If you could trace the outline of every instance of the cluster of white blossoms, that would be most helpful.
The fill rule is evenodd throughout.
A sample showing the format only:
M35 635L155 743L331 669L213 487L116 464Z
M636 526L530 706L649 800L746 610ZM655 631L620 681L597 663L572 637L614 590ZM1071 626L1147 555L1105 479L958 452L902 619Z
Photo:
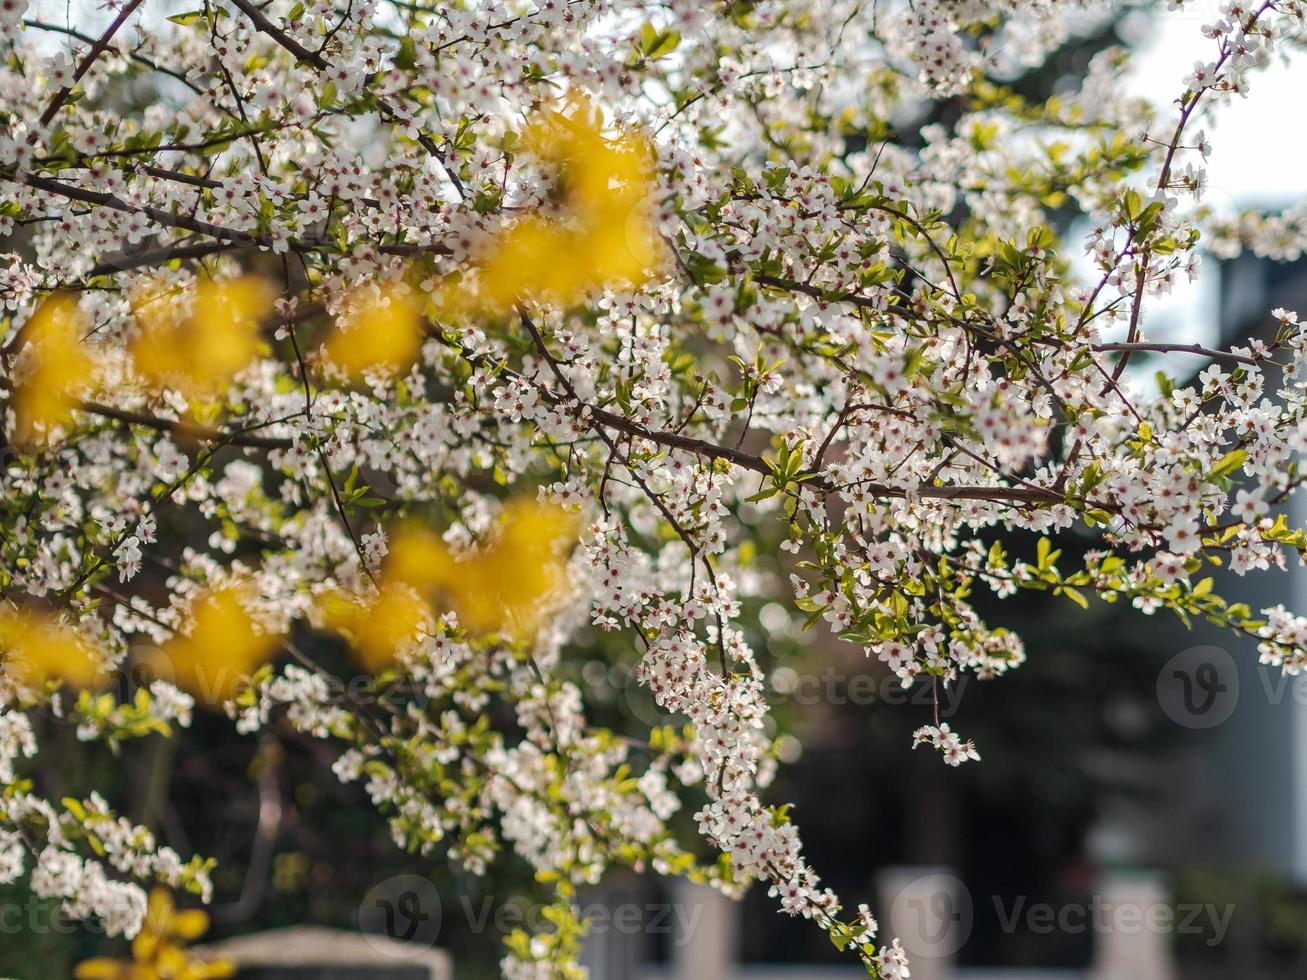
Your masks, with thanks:
M1288 262L1300 259L1307 250L1307 205L1301 202L1282 210L1271 213L1247 210L1232 216L1214 217L1208 224L1209 237L1204 244L1214 256L1225 258L1232 257L1246 251L1262 258Z
M936 726L924 726L913 733L914 748L919 745L928 744L939 750L947 764L956 767L967 761L979 761L980 756L972 741L963 742L957 734L952 732L947 722Z
M1161 113L1120 90L1124 51L1101 51L1075 85L1009 85L1112 12L1110 4L1053 0L756 0L483 0L448 5L226 0L167 18L147 0L118 0L85 24L68 23L63 5L0 0L0 305L0 391L7 439L0 481L0 871L129 936L138 928L151 881L208 894L207 862L181 858L94 798L54 805L43 797L31 713L115 744L188 724L195 709L221 702L241 734L281 722L340 748L335 770L387 815L397 844L483 874L512 852L554 897L546 931L505 936L506 977L574 977L584 927L574 895L615 865L687 877L735 894L763 881L784 912L810 918L881 979L910 976L901 946L824 886L784 802L767 797L780 753L750 609L767 600L794 606L913 685L998 677L1025 660L1021 638L981 619L972 596L1031 590L1083 606L1095 598L1207 620L1255 639L1267 664L1305 667L1303 617L1222 600L1204 569L1282 570L1307 544L1282 515L1307 450L1307 343L1293 311L1268 311L1262 333L1228 349L1156 342L1147 335L1148 302L1199 271L1201 252L1300 255L1301 214L1213 222L1203 203L1207 108L1256 91L1256 71L1305 35L1301 0L1225 4L1202 31L1212 48ZM633 672L669 721L602 725L575 666L599 654ZM980 758L977 748L937 720L916 733L952 766ZM1096 548L1072 568L1048 536L1073 527L1096 536ZM133 648L160 646L174 673L140 679ZM363 666L354 678L319 662L341 635ZM1136 370L1161 353L1175 369L1144 393ZM1068 213L1085 218L1088 236L1070 241Z
M160 882L171 887L192 890L207 902L212 894L211 863L198 858L184 862L172 848L161 845L150 831L116 815L97 793L82 801L66 799L57 807L30 792L27 782L17 780L13 767L18 757L35 755L37 747L28 718L17 710L7 709L0 716L0 779L8 790L0 805L0 819L5 823L0 835L0 883L11 883L30 871L30 887L36 896L56 900L62 911L72 919L98 918L108 935L136 936L142 925L146 910L146 893L131 879ZM89 846L93 854L89 857L82 851Z

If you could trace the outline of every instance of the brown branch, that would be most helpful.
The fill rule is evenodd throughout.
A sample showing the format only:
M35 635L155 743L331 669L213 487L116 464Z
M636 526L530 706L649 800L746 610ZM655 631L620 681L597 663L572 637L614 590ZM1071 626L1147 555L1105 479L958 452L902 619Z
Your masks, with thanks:
M288 449L294 444L290 438L258 436L235 432L224 432L183 420L170 420L147 414L117 408L90 401L82 401L78 407L82 411L102 417L171 433L187 438L207 442L220 442L241 447L272 449Z
M112 194L84 189L32 173L7 173L0 175L6 179L91 205L106 207L127 213L140 213L165 226L173 226L227 242L271 248L271 240L203 221L186 214L172 213L150 205L134 205ZM305 243L294 242L293 247L305 247Z
M880 300L859 294L833 291L794 280L755 272L751 275L755 282L782 290L801 293L826 302L842 302L881 313L894 314L915 320L920 317L920 313L908 307L897 304L882 305Z
M321 54L305 47L271 21L260 9L248 0L232 0L233 5L246 14L258 29L299 60L323 72L330 71L331 66ZM420 131L417 136L417 141L441 166L461 198L467 197L462 183L447 161L443 153L433 139ZM401 114L384 98L377 97L376 103L378 110L386 117L392 119Z
M56 94L39 119L40 128L48 126L63 106L72 90L81 80L108 46L115 35L143 0L129 0L101 37L97 40L75 71L71 85L62 87Z
M910 497L946 500L976 500L1015 504L1065 503L1065 496L1055 490L1035 487L957 485L953 486L922 486L912 491L874 481L855 481L845 484L835 484L821 474L809 471L802 474L810 485L828 493L859 486L874 495L885 498L904 499ZM670 432L651 429L623 416L574 398L574 408L584 420L671 448L683 450L702 457L721 460L768 477L774 472L763 457L701 439ZM484 359L442 335L439 330L430 330L430 335L453 349L470 362L477 363ZM557 407L567 401L566 397L553 393L545 386L534 384L545 399ZM550 355L545 359L556 377L561 376L561 368ZM524 322L538 344L542 341L528 317ZM509 377L522 377L504 368Z
M1204 347L1198 344L1183 344L1138 342L1136 343L1110 343L1093 345L1092 350L1099 352L1119 351L1124 352L1138 351L1162 353L1187 353L1204 356L1217 360L1224 360L1256 366L1260 363L1255 357Z
M224 240L214 240L209 242L176 244L102 259L89 271L88 276L92 278L170 262L174 260L187 260L207 257L214 254L235 250L244 247Z

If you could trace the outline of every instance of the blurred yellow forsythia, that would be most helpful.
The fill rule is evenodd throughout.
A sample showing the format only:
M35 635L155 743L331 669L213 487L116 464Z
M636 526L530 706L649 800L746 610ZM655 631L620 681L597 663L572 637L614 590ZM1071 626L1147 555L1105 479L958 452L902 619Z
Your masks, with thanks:
M376 598L362 599L338 593L329 594L320 605L324 624L350 637L363 667L374 673L392 664L402 647L413 641L435 608L453 608L461 627L477 635L499 634L516 641L529 642L548 615L555 611L566 587L566 561L577 531L575 517L559 507L524 498L510 501L485 545L456 560L438 534L416 525L401 528L394 536L379 579Z
M557 170L561 215L522 217L498 236L475 273L475 291L452 279L439 284L425 306L405 281L363 283L348 296L325 345L325 356L353 381L373 370L405 370L420 353L423 310L436 314L503 314L524 296L567 304L594 286L644 281L657 261L657 235L645 205L652 186L653 151L645 139L631 134L605 138L598 115L590 103L577 99L564 111L544 111L518 144ZM531 639L564 588L566 554L576 531L573 519L559 508L521 499L509 503L489 544L456 561L437 534L412 526L396 534L374 598L362 599L333 593L321 603L323 621L352 639L361 663L372 672L388 666L429 620L433 609L453 608L465 630L523 641ZM138 330L128 347L135 371L147 384L178 390L193 403L218 396L260 352L259 326L273 307L274 291L263 279L247 276L223 280L201 280L189 291L153 281L131 295ZM93 382L95 363L82 342L90 331L74 296L57 293L44 300L24 328L26 369L14 392L15 443L30 447L72 419L80 398ZM192 604L190 625L165 645L161 659L175 681L208 705L227 700L281 641L257 628L247 610L245 586L233 585L204 593ZM88 640L44 613L0 610L0 645L12 670L29 683L59 677L80 688L93 685L99 668Z
M22 384L16 389L13 400L16 421L12 436L14 443L22 448L37 442L47 429L63 425L70 421L77 403L75 396L90 378L94 364L83 345L86 327L75 297L68 294L55 294L43 301L24 327L25 341L23 352L27 373Z
M151 892L143 928L132 943L130 961L96 958L84 961L75 968L75 980L208 980L234 976L235 964L228 960L203 961L189 953L184 946L206 933L209 922L207 914L199 909L177 910L170 895L165 889L157 888Z
M360 597L332 591L318 603L324 626L348 637L361 666L374 674L394 664L401 650L430 626L437 610L453 609L462 628L475 635L496 635L515 642L529 642L565 596L567 560L578 529L576 517L555 505L521 497L508 502L484 544L456 558L438 535L419 525L402 526L394 535L373 596ZM274 654L283 638L260 628L248 608L253 595L249 583L235 582L204 591L191 602L188 621L152 658L152 667L205 704L213 707L235 696L257 668ZM92 688L101 670L92 642L78 630L39 610L0 607L0 646L4 666L18 682L34 685L59 678L78 688Z
M559 216L528 215L519 219L493 240L473 276L457 275L439 283L424 309L430 315L503 315L524 299L533 298L566 306L595 286L638 285L646 280L659 260L658 234L647 205L653 185L654 157L652 146L642 137L632 134L605 138L596 111L586 100L575 99L567 111L544 111L518 143L557 172L561 207ZM401 281L384 284L367 284L351 293L326 345L326 356L353 381L372 369L406 370L420 351L423 308L416 293Z
M615 284L639 285L657 263L658 238L646 205L652 186L654 156L650 143L633 133L605 139L593 106L578 98L566 112L545 111L524 135L520 145L557 169L562 200L562 221L533 215L522 218L501 235L480 269L480 302L470 302L453 292L443 289L438 304L447 309L467 309L503 314L524 297L532 296L565 305L595 286Z
M403 280L362 283L347 296L325 345L325 356L353 381L372 370L406 370L416 359L421 347L422 315L503 314L526 297L567 305L593 287L616 284L637 285L646 280L659 258L658 234L647 205L653 183L654 153L647 139L631 133L606 138L597 111L589 102L576 98L565 111L544 110L518 143L556 170L561 212L556 216L530 215L520 218L494 239L473 276L449 277L425 301ZM137 288L130 297L138 330L128 346L135 372L149 385L177 390L194 403L218 396L260 351L259 326L273 308L274 289L259 277L245 276L221 280L202 279L189 291L155 280ZM37 445L49 432L70 422L82 393L92 385L95 366L82 341L90 331L75 296L56 293L45 299L24 328L25 378L16 386L14 442L22 447Z
M49 679L60 678L79 688L90 687L97 678L99 668L92 644L78 630L49 614L38 611L5 606L0 608L0 648L5 654L5 667L16 680L25 685L36 686Z
M200 280L189 298L162 283L152 283L133 295L133 311L140 329L130 348L136 371L152 385L177 389L193 401L221 393L259 351L259 325L273 307L274 294L270 285L258 277L248 276L218 281Z
M161 672L193 695L203 704L216 705L233 697L258 667L272 655L280 644L280 636L259 630L247 608L252 595L249 586L243 583L227 585L202 593L191 606L189 629L175 634L163 647L156 661Z
M368 282L351 291L326 343L325 352L328 360L337 367L351 380L357 380L369 371L406 370L415 361L420 350L422 329L421 310L416 294L402 281L383 283Z

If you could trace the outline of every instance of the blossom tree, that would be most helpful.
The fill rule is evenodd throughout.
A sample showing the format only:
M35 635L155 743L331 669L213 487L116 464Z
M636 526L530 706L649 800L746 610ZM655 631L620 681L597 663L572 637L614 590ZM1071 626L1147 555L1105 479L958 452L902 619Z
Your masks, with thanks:
M1032 102L1011 82L1113 10L1092 0L464 0L460 3L206 0L200 9L118 0L77 20L25 0L0 0L0 229L12 243L0 273L5 454L0 480L0 872L120 935L141 931L153 885L210 895L210 861L177 853L94 797L56 802L40 794L35 712L114 745L188 724L195 709L224 711L243 734L282 720L338 748L337 776L363 783L402 847L481 873L511 852L553 893L548 929L506 937L507 977L580 976L577 890L617 864L708 883L732 895L763 882L784 912L808 918L878 978L907 977L904 952L863 906L825 890L783 802L766 797L777 759L761 660L741 630L742 602L770 595L889 666L907 684L998 677L1024 660L1021 638L977 616L972 594L1039 590L1056 602L1123 601L1256 637L1264 661L1293 674L1307 664L1307 618L1222 600L1205 571L1283 568L1307 543L1278 509L1303 480L1297 456L1307 445L1307 344L1293 311L1267 311L1267 339L1225 349L1149 340L1148 302L1199 271L1201 250L1299 255L1307 235L1300 215L1213 216L1202 205L1208 110L1255 92L1257 70L1304 35L1302 0L1167 4L1152 15L1187 17L1210 47L1164 111L1123 93L1124 52L1110 48L1052 98ZM563 668L579 637L606 631L660 706L679 720L637 736L596 726ZM1074 527L1099 541L1076 568L1043 536L1034 554L1010 554L1005 532L1051 534ZM980 758L977 746L937 720L915 736L952 766ZM356 677L329 670L312 653L326 636L351 650ZM787 577L755 573L759 550L775 542ZM673 826L681 809L692 811L707 849ZM1137 367L1161 355L1168 370L1146 385Z

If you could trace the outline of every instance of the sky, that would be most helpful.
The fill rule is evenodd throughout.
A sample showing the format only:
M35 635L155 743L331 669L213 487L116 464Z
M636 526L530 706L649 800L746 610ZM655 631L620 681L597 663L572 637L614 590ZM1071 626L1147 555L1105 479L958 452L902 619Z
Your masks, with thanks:
M1214 150L1208 165L1211 196L1248 206L1280 206L1307 195L1307 127L1292 122L1303 115L1302 101L1307 95L1307 57L1300 52L1286 65L1277 61L1255 75L1250 95L1215 111L1215 124L1205 125ZM1200 34L1200 26L1213 18L1214 0L1198 0L1192 13L1168 14L1160 31L1155 18L1134 21L1139 33L1133 89L1163 106L1181 91L1181 79L1192 70L1195 60L1211 61L1215 58L1216 43Z
M1298 51L1286 65L1278 59L1254 75L1249 97L1215 109L1193 129L1205 128L1213 148L1207 167L1210 184L1203 201L1227 213L1239 208L1277 209L1307 197L1307 127L1300 123L1307 94L1307 54ZM1132 30L1137 52L1131 82L1133 91L1164 107L1176 98L1196 60L1213 61L1217 44L1201 34L1201 24L1217 19L1218 0L1196 0L1188 11L1168 15L1160 28L1157 19L1140 17L1122 28ZM1209 261L1198 284L1179 287L1172 296L1151 301L1144 325L1151 339L1211 343L1217 335L1215 296L1220 284L1214 264Z

